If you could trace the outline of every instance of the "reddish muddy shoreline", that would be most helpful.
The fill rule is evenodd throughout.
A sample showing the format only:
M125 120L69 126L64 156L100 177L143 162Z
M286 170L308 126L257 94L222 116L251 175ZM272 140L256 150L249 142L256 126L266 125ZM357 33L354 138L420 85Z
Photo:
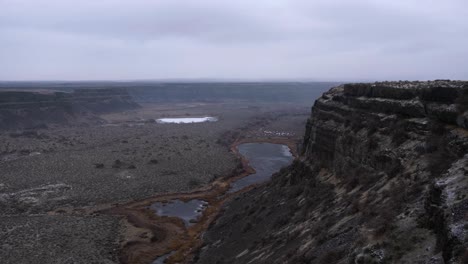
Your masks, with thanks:
M94 210L94 213L117 215L123 216L125 228L122 232L123 240L121 244L120 259L121 263L136 264L147 264L159 257L169 253L174 252L165 262L169 263L187 263L192 259L195 252L202 244L201 235L217 217L223 204L231 198L240 192L244 192L257 186L253 185L235 193L226 194L232 182L255 172L246 159L238 153L237 146L244 143L270 143L287 145L295 157L297 157L296 141L291 139L274 138L270 139L260 138L238 140L232 144L230 148L241 160L243 172L236 176L220 178L209 184L194 191L181 193L170 193L157 195L150 198L112 206L105 209ZM175 199L186 200L197 199L207 201L209 205L204 211L198 222L189 227L185 226L182 220L176 217L158 216L148 207L155 202L166 202Z

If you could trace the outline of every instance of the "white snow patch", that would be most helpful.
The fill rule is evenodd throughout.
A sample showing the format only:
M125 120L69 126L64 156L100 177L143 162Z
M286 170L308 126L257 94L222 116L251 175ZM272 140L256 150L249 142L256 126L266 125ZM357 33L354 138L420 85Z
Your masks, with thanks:
M293 133L280 131L276 131L264 130L263 133L267 135L282 136L293 136Z
M289 157L293 156L291 152L289 147L285 145L283 145L281 146L282 150L282 154L287 157Z
M247 254L249 251L247 248L246 250L245 250L236 256L236 258L239 258Z

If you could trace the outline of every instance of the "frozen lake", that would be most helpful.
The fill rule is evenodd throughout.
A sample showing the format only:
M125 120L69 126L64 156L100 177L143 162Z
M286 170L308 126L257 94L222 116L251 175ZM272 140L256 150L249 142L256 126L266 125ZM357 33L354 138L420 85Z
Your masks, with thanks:
M189 123L193 123L210 122L214 122L218 121L218 118L214 117L181 117L179 118L161 118L156 120L157 123L162 123L160 124L169 123L184 124Z

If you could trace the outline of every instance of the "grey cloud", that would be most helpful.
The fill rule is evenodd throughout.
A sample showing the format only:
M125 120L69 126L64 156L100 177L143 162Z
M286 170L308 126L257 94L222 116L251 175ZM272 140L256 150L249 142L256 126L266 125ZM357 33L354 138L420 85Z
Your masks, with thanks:
M116 6L114 1L105 1L101 4L68 5L63 5L51 7L38 5L36 10L27 10L14 6L8 11L11 13L0 16L0 20L4 26L10 24L19 28L42 30L49 30L58 32L140 40L150 40L178 36L189 38L203 38L214 40L222 40L226 38L233 40L238 38L245 39L255 38L256 35L265 36L279 32L269 32L268 26L255 15L241 5L221 5L216 1L128 1Z
M415 0L292 0L227 1L215 0L194 1L188 0L147 0L125 1L121 0L81 1L61 0L0 0L0 79L147 79L170 78L267 78L275 79L296 78L327 80L384 79L424 79L443 78L468 79L468 63L468 4L460 0L435 1Z

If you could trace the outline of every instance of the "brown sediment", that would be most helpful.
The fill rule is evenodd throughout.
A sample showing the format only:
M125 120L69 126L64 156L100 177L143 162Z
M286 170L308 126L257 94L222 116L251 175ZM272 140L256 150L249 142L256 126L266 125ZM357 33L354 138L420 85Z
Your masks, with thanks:
M298 155L295 140L278 138L251 138L238 140L231 145L231 149L241 160L243 172L236 176L221 178L203 187L191 192L161 194L145 199L122 204L101 206L100 208L86 209L87 213L96 213L116 215L122 216L125 229L122 233L123 239L121 245L120 262L126 264L147 264L166 254L173 253L166 261L166 263L187 263L192 259L195 252L202 244L201 235L217 217L223 204L235 195L255 187L255 184L235 193L227 193L232 182L255 172L246 159L238 153L237 146L244 143L257 143L261 142L287 145L294 156ZM149 207L156 202L166 202L175 199L185 201L199 199L208 202L208 206L203 212L197 223L187 227L182 220L176 217L158 216Z

